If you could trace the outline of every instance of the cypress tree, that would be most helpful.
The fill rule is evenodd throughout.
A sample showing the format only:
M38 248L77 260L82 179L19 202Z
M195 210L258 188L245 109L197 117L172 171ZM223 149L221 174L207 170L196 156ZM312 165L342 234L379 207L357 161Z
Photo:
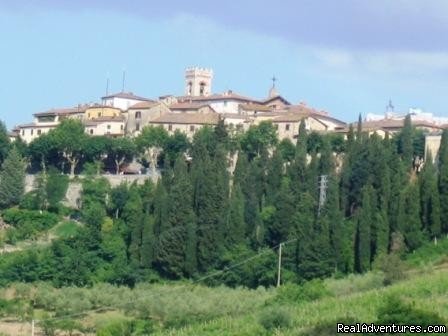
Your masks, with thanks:
M299 200L296 211L294 215L294 234L291 236L297 239L296 246L296 269L299 277L307 279L311 278L315 273L315 257L312 248L313 244L312 239L314 238L315 204L315 200L309 193L305 192L305 193L300 194Z
M0 166L1 166L7 155L10 146L8 134L5 124L1 121L0 122Z
M296 143L295 154L294 160L288 168L287 173L291 181L291 188L297 202L300 194L306 190L305 183L306 179L307 157L307 135L305 121L303 120L300 122L298 138Z
M424 167L419 177L421 201L421 214L423 229L432 238L440 236L441 232L441 225L440 216L441 214L439 192L437 186L437 173L433 163L431 155L429 154L426 159Z
M154 232L154 227L155 221L154 216L149 214L145 214L143 220L143 225L141 247L140 253L141 259L141 264L143 267L150 268L154 262L155 248L156 238Z
M402 193L399 208L399 220L398 225L399 231L403 234L406 245L411 252L422 245L423 241L423 236L420 209L420 204L419 191L417 183L411 182Z
M227 242L227 248L238 244L242 244L245 240L246 228L244 217L245 212L244 209L244 196L238 183L237 185L233 185L229 204L227 222L227 228L225 237Z
M441 209L440 213L442 228L442 233L448 233L448 129L444 129L442 134L441 141L438 158L439 158L439 179L438 183L440 199L440 205Z
M130 261L135 265L139 266L141 262L141 257L140 252L142 244L143 222L144 217L142 200L140 195L136 186L132 186L130 190L129 198L124 208L122 217L126 224L128 228L128 250Z
M356 213L357 227L355 245L355 269L359 272L364 272L369 270L372 256L371 253L371 230L375 214L375 207L374 203L375 195L374 188L370 185L368 185L362 189L362 201L361 206Z
M277 194L280 190L282 182L283 168L283 162L280 151L276 150L273 155L270 159L267 166L266 191L266 204L269 205L274 204L275 199L277 198Z
M9 152L1 167L0 176L0 207L7 207L19 204L20 201L24 193L25 183L25 164L21 156L14 146Z
M177 278L194 274L197 268L196 249L196 220L192 206L193 202L192 198L193 192L187 171L187 167L182 157L178 157L175 163L174 170L174 175L168 197L168 207L166 217L166 223L162 223L162 229L158 238L157 257L157 263L161 272L170 277Z
M413 146L413 129L410 115L408 114L405 118L403 128L398 138L399 140L399 149L406 167L409 168L412 163L414 151Z
M292 228L293 230L294 220L292 215L295 211L295 203L294 198L291 192L289 179L285 178L281 182L281 186L279 191L275 200L276 208L271 226L267 228L268 241L271 246L275 246L282 242L286 242L291 235Z
M223 152L218 148L214 158L210 158L204 146L202 150L197 150L197 154L193 158L192 172L194 183L194 208L197 220L197 241L198 251L197 255L199 270L204 271L216 265L223 252L224 246L224 235L225 217L228 198L228 183L227 172Z

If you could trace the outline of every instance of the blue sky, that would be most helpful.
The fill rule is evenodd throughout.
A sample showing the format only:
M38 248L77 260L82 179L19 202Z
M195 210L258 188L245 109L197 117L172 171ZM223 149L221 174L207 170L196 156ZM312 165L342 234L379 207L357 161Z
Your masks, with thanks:
M110 77L110 91L121 91L122 70L127 70L126 91L154 98L164 94L183 94L184 68L195 65L214 68L213 92L230 90L263 99L268 93L273 73L278 79L278 90L293 103L302 101L346 121L356 120L358 113L383 112L390 97L399 111L418 106L441 116L448 116L446 97L448 72L448 0L377 0L373 1L351 0L285 0L271 1L255 0L226 2L192 0L188 1L98 0L41 0L17 1L0 0L0 73L2 80L0 87L0 117L8 126L31 121L33 113L56 107L69 107L80 103L97 101L106 91L106 78Z

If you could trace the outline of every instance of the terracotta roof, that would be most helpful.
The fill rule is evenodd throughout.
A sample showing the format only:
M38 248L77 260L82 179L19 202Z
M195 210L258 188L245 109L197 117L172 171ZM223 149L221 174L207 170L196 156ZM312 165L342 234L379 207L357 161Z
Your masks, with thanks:
M56 108L43 112L36 113L33 115L37 117L41 116L60 115L67 115L72 114L83 113L91 106L87 105L78 105L80 106L69 108Z
M291 105L291 103L283 97L280 95L276 95L276 96L268 98L263 101L263 104L268 104L270 102L275 101L273 100L279 99L283 101L285 105Z
M144 109L151 108L160 104L159 102L153 101L143 101L145 102L140 102L135 104L128 108L131 109Z
M362 122L362 129L365 130L392 129L401 129L404 125L404 119L382 119L380 120L366 121ZM427 121L421 120L412 120L411 122L413 126L420 127L426 127L431 128L442 129L443 127ZM353 127L356 129L358 122L353 123Z
M11 131L7 133L9 137L17 137L18 136L18 132Z
M58 123L46 124L39 124L33 123L30 123L26 124L22 124L17 126L18 129L29 128L48 128L55 127L59 124Z
M180 100L205 101L230 100L235 100L249 102L260 103L260 101L249 97L237 94L230 90L229 90L221 94L214 94L206 96L182 96L177 98Z
M123 116L114 117L104 116L103 117L99 117L94 119L87 120L83 123L87 126L94 125L106 122L124 122L125 120Z
M272 108L268 106L259 104L247 103L249 104L240 104L240 109L247 111L260 111L267 112L272 111Z
M218 123L220 118L219 114L215 113L167 113L151 121L151 123L162 124L197 124L214 125Z
M115 98L131 99L138 100L147 101L151 101L150 99L142 97L135 95L131 92L120 92L118 93L102 97L102 99Z
M170 109L173 110L195 110L199 109L203 107L209 106L209 105L205 103L189 102L183 102L179 103L176 103L169 106Z

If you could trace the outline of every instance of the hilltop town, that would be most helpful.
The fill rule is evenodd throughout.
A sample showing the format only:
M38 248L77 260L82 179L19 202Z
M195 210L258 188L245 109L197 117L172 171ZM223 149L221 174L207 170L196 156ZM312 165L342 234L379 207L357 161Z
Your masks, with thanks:
M259 99L245 96L230 90L220 93L212 93L213 70L199 67L192 67L185 70L185 91L183 96L166 95L153 99L139 96L131 92L124 91L103 96L100 103L79 104L75 107L63 108L54 108L47 111L35 113L33 122L16 126L9 134L12 141L19 136L27 145L41 135L49 132L67 118L79 120L83 123L86 133L92 136L125 137L137 137L145 126L162 126L170 135L179 130L190 139L203 126L216 126L221 119L230 133L246 132L251 125L257 125L263 121L272 121L280 140L288 139L295 143L298 135L300 122L304 120L307 131L324 133L331 132L346 136L350 122L343 121L331 116L329 112L311 107L304 102L293 104L277 90L275 76L266 98ZM434 158L440 144L440 133L448 123L448 118L438 118L429 113L424 113L417 109L410 109L408 113L396 113L391 101L382 115L367 114L362 125L364 131L370 134L376 133L384 138L387 132L392 136L403 128L405 115L410 114L413 125L424 132L426 136L426 146L432 153ZM356 127L357 121L352 125Z

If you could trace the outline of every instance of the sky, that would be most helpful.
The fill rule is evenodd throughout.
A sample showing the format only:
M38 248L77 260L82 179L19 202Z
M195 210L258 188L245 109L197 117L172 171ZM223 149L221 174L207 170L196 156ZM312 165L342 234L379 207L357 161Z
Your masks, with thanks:
M126 73L125 90L151 99L166 94L182 95L184 91L184 70L191 66L212 68L214 72L213 91L218 93L228 89L256 98L266 98L275 74L278 91L292 103L303 102L347 122L355 121L359 114L375 113L383 114L390 98L397 111L406 111L410 108L420 108L448 118L447 94L448 90L448 0L279 0L275 1L253 0L226 1L180 0L149 1L145 0L0 0L0 118L10 128L19 123L32 122L32 114L58 107L71 107L80 103L99 102L106 91L107 77L110 81L109 93L122 91L122 73Z

